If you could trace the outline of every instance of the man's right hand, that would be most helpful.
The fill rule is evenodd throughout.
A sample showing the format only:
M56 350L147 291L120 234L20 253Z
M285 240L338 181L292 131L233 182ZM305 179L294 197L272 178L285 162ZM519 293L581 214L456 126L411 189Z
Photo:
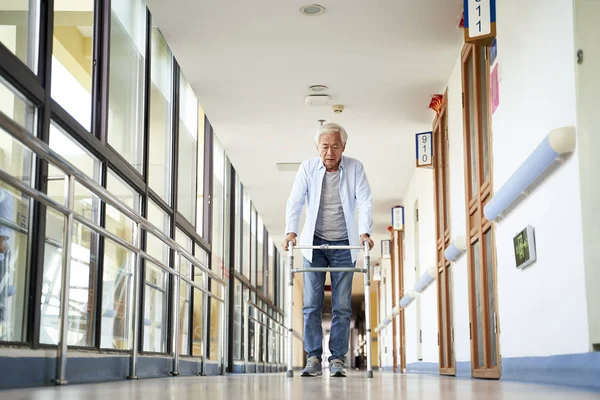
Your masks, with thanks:
M293 245L296 246L296 239L297 235L294 233L288 233L283 243L283 249L287 252L289 247L288 243L291 242L292 242Z

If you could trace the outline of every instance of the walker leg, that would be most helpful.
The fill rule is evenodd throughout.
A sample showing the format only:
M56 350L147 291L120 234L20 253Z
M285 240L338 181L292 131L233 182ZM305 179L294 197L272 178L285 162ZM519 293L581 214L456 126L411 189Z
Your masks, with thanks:
M289 378L293 377L293 308L293 276L292 272L293 264L293 246L290 242L288 253L288 283L286 296L288 315L288 353L287 372L286 376Z
M371 335L371 313L370 290L370 260L368 244L365 244L365 253L364 259L365 269L366 269L364 282L365 300L365 306L366 340L366 345L367 367L367 378L373 378L372 362Z

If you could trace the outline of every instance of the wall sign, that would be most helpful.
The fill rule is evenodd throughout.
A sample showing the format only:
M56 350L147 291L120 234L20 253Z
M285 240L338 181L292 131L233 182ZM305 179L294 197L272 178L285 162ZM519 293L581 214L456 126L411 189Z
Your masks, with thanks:
M496 36L496 0L464 0L465 20L464 34L466 43L485 44L489 44Z
M391 244L391 240L382 240L381 243L381 250L382 258L391 258L391 249L390 251Z
M393 230L400 231L404 230L404 207L400 206L395 206L397 207L392 208L392 224Z
M432 132L425 132L416 134L416 167L433 167L433 153L432 136Z
M536 255L534 231L532 226L527 226L524 230L518 233L513 239L513 246L515 255L516 267L520 269L527 267L536 261Z

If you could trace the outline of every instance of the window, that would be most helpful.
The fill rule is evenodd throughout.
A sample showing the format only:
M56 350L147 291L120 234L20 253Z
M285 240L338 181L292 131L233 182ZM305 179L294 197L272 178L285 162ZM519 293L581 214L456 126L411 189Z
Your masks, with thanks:
M227 267L224 262L224 248L225 228L224 224L225 220L224 216L225 210L225 155L223 149L215 134L213 136L213 190L211 203L212 205L212 245L211 249L212 263L212 269L218 276L223 277L223 269Z
M275 250L271 235L268 235L268 268L267 272L268 284L268 295L270 300L275 301Z
M161 208L151 200L148 200L147 220L160 230L168 237L170 237L170 216ZM169 259L170 249L168 245L148 231L146 234L146 252L150 255L168 266L169 264Z
M198 143L198 100L194 94L184 75L180 73L179 112L179 129L178 168L177 172L178 180L178 201L177 208L178 212L188 220L193 223L196 217L196 168Z
M75 4L66 0L54 0L54 19L51 93L53 98L59 104L85 128L91 132L92 98L91 94L93 69L92 63L93 57L93 38L94 0L81 0Z
M143 350L150 352L158 352L162 353L166 352L167 336L168 327L167 324L167 273L159 267L147 261L145 267L144 304L143 327L144 336L143 345Z
M156 193L168 204L172 205L172 184L171 180L172 162L172 95L173 77L171 52L159 29L153 25L151 39L151 81L149 125L148 130L149 136L148 183L151 189Z
M198 105L198 138L197 142L198 148L197 155L198 153L197 172L197 193L196 204L197 208L196 215L196 230L199 235L204 236L204 172L205 140L205 116L204 111L201 105Z
M192 287L181 279L180 284L180 298L179 302L180 312L179 340L180 354L186 355L190 355L190 337L189 333L190 329L190 319L191 305ZM193 241L179 229L176 229L175 241L190 253L193 253ZM180 273L190 279L192 272L192 264L185 258L181 256Z
M206 314L204 308L206 296L203 292L195 288L194 287L193 296L193 339L192 356L205 356L204 345L204 329L206 326L204 322L204 317ZM208 254L198 246L195 247L195 258L202 262L206 267L208 259ZM204 288L204 273L198 269L194 267L194 281L202 287Z
M233 360L243 360L243 327L244 323L243 316L243 295L242 290L243 286L239 280L235 279L234 284L234 306L233 329Z
M251 253L250 249L251 243L251 202L249 197L242 185L240 189L242 192L242 253L242 273L247 279L251 280L250 268L251 270Z
M257 277L256 286L258 292L262 294L265 290L264 283L264 267L265 263L264 254L264 227L262 219L259 215L257 218L257 234L256 232L257 240L256 252L257 256L257 264L256 273Z
M94 290L97 274L97 248L99 241L99 236L78 222L74 222L71 250L68 339L68 344L76 346L95 346L95 312L96 298ZM58 344L58 326L60 311L60 297L62 289L63 234L65 227L65 219L61 214L47 209L46 234L42 291L40 344ZM50 147L70 163L96 181L100 181L100 162L83 149L66 133L52 122L50 129ZM75 212L94 223L99 223L100 200L83 186L76 184L74 190ZM48 171L48 195L57 202L67 206L67 199L65 198L67 178L62 171L50 165Z
M257 214L253 206L251 206L250 213L250 225L251 229L250 240L250 273L251 281L252 285L256 286L257 247L256 240L257 242Z
M142 172L143 168L143 132L144 110L145 55L146 41L146 8L142 0L123 0L111 2L109 104L108 131L108 143L132 165L137 171Z
M28 295L27 249L29 244L29 235L31 222L29 218L29 211L33 205L31 199L18 190L0 181L0 341L23 342L26 338L26 332L25 328L27 315L26 307ZM30 151L15 140L0 125L0 168L28 185L33 185L32 177L34 157ZM34 125L34 107L0 79L0 111L31 132ZM0 37L4 42L3 33L6 28L0 24ZM0 10L0 16L5 15Z
M22 1L18 2L3 2L0 6L0 42L5 46L35 73L37 69L38 37L39 35L39 11L38 6L39 2Z
M102 281L103 292L102 303L102 325L101 348L129 350L132 344L131 321L133 314L133 272L135 268L135 254L109 239L105 239L104 250L104 267ZM109 169L107 177L107 190L117 197L134 211L139 212L141 196ZM133 222L120 212L111 206L106 205L105 228L127 242L133 243Z
M234 266L235 270L241 273L243 272L242 267L242 262L243 258L242 253L242 234L243 236L242 227L242 198L241 185L238 174L235 174L235 182L234 205L234 215L233 217L235 222L234 235Z

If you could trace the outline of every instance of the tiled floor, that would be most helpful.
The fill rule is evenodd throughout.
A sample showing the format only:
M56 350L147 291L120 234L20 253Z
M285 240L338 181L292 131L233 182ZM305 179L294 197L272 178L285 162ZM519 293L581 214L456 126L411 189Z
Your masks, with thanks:
M297 375L290 380L283 374L255 375L232 375L221 377L185 377L64 386L0 391L0 400L30 400L94 399L103 400L138 399L143 400L161 399L176 400L243 400L258 399L265 400L296 399L319 400L332 399L373 400L377 399L444 400L465 400L474 399L497 400L503 399L510 400L530 399L561 400L600 399L600 393L588 392L555 386L545 386L510 382L461 379L416 375L403 375L387 373L376 373L374 379L368 380L363 373L353 372L346 378L332 378L325 376L318 378L302 378Z

